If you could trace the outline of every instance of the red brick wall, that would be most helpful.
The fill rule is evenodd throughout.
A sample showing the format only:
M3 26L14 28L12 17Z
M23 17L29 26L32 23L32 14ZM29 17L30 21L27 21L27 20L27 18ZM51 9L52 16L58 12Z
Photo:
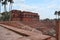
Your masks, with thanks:
M12 21L28 21L26 22L33 21L38 21L39 20L39 16L38 13L27 12L23 11L23 12L17 10L13 10L12 13Z
M39 16L38 13L27 12L23 12L24 17L23 15L23 21L29 21L27 22L31 21L30 22L34 21L38 21L39 20Z
M20 18L13 18L12 21L20 21Z

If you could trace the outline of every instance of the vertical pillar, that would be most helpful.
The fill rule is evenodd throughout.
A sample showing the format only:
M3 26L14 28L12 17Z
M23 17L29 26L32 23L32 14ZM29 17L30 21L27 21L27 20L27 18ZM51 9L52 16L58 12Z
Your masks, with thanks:
M59 20L56 20L56 39L59 40Z
M59 40L60 40L60 19L59 21Z

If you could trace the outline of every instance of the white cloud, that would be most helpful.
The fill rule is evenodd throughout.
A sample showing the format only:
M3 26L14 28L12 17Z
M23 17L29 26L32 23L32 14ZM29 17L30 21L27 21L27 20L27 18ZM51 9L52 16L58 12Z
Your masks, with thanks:
M22 10L35 12L39 13L40 16L41 14L41 18L48 18L46 17L50 18L54 18L54 13L56 10L60 10L60 4L59 6L58 1L60 1L60 0L52 0L48 3L47 3L40 5L32 5L34 4L30 5L24 3L28 0L18 0L20 1L15 0L16 3L14 3L13 8L13 9L17 9ZM17 6L17 7L16 8L16 6ZM52 16L51 17L51 15L52 15Z

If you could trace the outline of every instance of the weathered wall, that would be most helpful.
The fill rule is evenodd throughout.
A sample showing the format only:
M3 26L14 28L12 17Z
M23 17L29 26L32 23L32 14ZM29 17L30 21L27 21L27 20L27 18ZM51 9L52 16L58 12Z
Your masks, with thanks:
M28 21L26 22L33 21L39 21L39 17L38 13L36 13L28 12L24 11L12 10L12 21Z

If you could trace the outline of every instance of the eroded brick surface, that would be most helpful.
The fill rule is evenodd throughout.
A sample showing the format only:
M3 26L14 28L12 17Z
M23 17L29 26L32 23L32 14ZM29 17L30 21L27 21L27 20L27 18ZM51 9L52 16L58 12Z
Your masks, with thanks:
M24 40L22 39L27 40L29 38L24 38L24 37L11 31L0 26L0 40Z

